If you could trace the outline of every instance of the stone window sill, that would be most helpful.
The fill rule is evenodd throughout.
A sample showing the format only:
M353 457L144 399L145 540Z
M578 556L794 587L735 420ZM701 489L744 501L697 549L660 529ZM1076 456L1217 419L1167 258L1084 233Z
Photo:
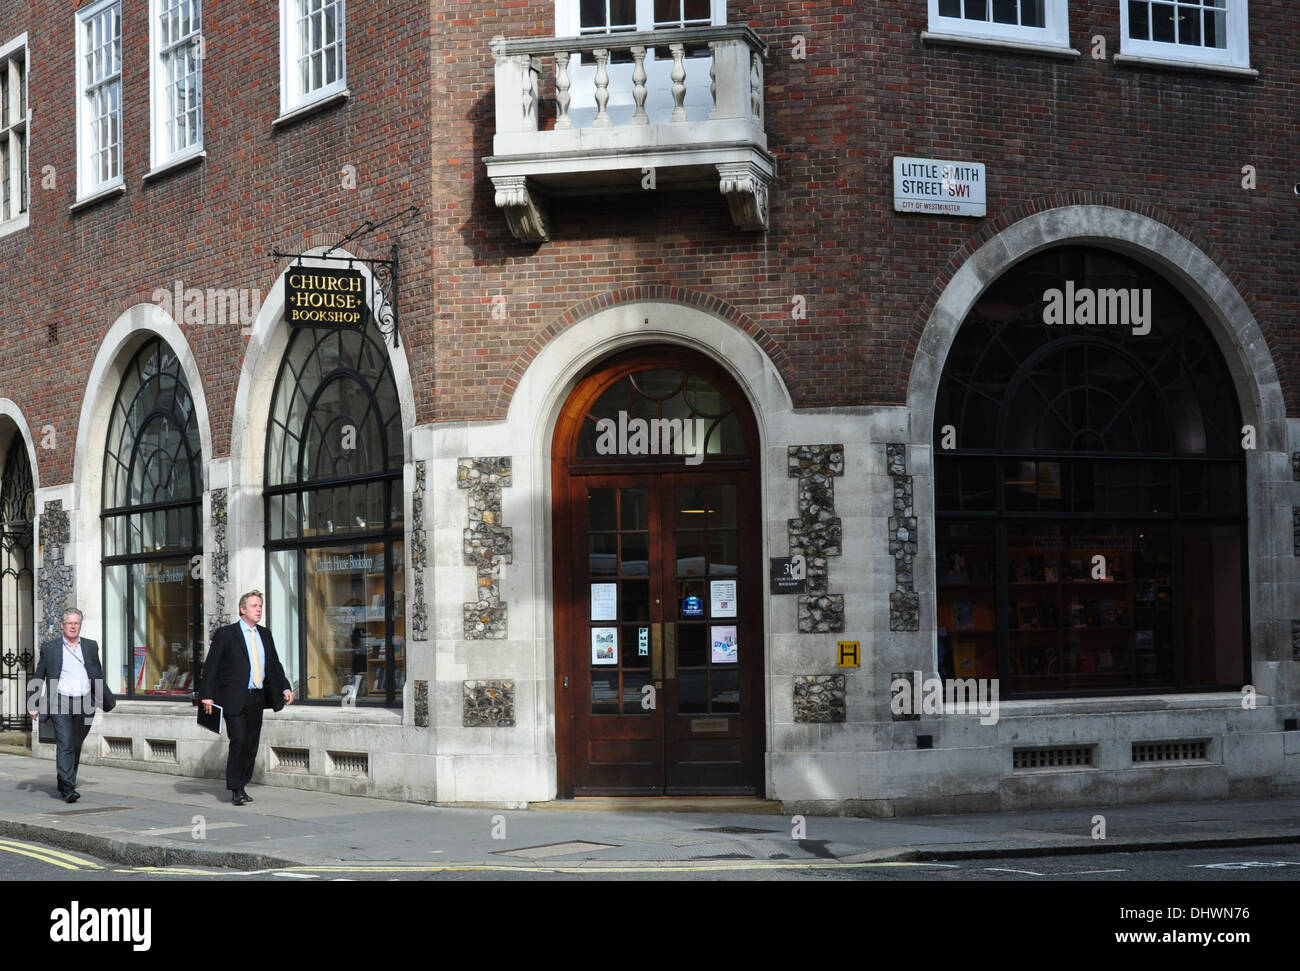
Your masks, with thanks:
M172 173L180 171L203 162L207 156L206 151L200 151L193 154L167 162L151 170L142 177L142 182L146 183Z
M281 129L334 106L346 102L350 96L350 89L345 89L331 95L298 107L280 116L272 122L273 130Z
M75 213L94 206L123 194L126 192L126 186L124 181L117 184L98 191L91 195L77 200L69 207L70 213Z
M1036 54L1062 58L1076 58L1081 56L1081 52L1070 47L1061 47L1054 45L957 34L921 31L921 39L925 44L999 49L1011 52Z
M1253 79L1259 77L1259 71L1252 69L1200 62L1157 58L1147 56L1117 53L1113 57L1114 64L1122 67L1145 68L1223 75L1245 79Z

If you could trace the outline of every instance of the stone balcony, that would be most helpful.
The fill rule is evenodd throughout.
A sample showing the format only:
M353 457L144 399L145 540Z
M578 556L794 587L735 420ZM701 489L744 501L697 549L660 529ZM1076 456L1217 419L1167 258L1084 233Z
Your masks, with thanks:
M716 185L728 201L733 221L741 230L762 231L768 228L768 197L776 172L764 129L763 59L767 47L747 25L733 25L594 35L568 38L494 39L496 124L492 155L484 159L499 205L517 239L536 242L548 239L548 210L571 196Z

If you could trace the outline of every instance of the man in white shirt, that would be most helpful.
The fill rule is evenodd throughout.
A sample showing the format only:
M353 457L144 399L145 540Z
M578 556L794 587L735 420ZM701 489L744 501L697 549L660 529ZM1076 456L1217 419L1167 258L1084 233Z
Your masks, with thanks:
M34 721L40 717L53 720L57 745L56 764L59 795L70 804L81 798L76 786L82 744L89 732L98 701L107 713L116 705L105 684L97 642L80 636L83 616L80 610L69 607L62 616L62 637L44 643L31 687L46 694L45 714L41 715L37 710L29 711Z

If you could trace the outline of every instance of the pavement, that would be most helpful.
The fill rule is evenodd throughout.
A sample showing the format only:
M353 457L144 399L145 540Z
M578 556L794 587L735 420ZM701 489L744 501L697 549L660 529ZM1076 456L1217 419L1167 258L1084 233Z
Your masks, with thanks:
M136 867L195 866L256 870L291 867L366 869L557 871L647 867L674 870L839 867L856 864L1048 855L1300 842L1300 797L1204 801L879 819L809 816L803 819L777 814L757 801L693 800L663 811L609 810L609 801L546 803L543 808L523 810L431 806L262 785L249 786L254 803L232 807L222 781L95 765L82 766L78 785L82 800L69 806L56 796L54 764L7 748L0 756L0 836L30 840ZM1093 839L1095 815L1105 816L1105 839ZM672 811L685 804L697 811Z

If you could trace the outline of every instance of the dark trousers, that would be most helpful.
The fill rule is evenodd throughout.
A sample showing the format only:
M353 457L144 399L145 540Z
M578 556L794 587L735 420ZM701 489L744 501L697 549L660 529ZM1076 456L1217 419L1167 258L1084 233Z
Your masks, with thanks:
M235 790L243 789L251 779L259 743L263 718L264 690L249 690L248 701L242 712L236 715L226 714L225 719L230 744L226 772L226 784L228 789Z
M94 710L92 697L88 695L83 698L69 698L61 695L57 700L57 708L51 715L56 737L56 767L59 793L63 794L75 790L82 746L90 730Z

